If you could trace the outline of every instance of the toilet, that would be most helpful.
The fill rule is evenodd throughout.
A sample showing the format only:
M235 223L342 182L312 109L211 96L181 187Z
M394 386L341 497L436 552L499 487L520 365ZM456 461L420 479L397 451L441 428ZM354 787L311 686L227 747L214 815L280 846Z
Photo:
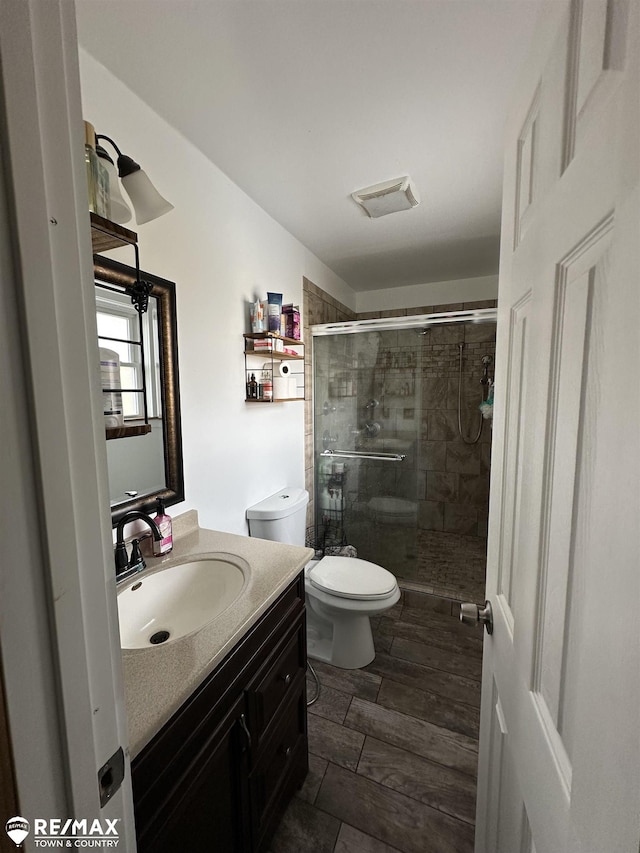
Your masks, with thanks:
M307 646L308 656L345 669L359 669L374 660L375 652L370 621L371 615L380 615L392 607L400 598L400 592L395 576L376 564L357 558L329 556L312 561L305 567L305 586L307 610ZM293 545L305 546L306 508L310 497L304 489L293 488L281 490L247 509L250 536Z

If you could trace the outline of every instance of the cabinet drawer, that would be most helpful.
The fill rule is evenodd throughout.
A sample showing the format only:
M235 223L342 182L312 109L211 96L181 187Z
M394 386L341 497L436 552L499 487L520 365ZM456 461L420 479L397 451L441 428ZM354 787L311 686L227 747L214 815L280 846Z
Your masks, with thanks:
M306 668L306 647L305 624L303 619L299 619L277 647L248 690L249 706L252 711L253 721L253 729L259 743L281 705L296 689L300 690L300 683Z
M282 811L278 803L286 803L294 790L302 784L308 769L308 758L306 742L306 696L298 681L298 694L286 704L282 717L272 729L270 736L254 769L250 776L250 793L252 820L254 831L254 849L263 849L264 838L276 827Z

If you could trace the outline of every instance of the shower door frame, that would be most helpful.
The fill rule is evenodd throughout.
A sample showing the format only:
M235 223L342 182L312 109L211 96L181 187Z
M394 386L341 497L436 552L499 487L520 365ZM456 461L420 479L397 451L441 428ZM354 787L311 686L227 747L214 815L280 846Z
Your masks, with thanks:
M310 326L312 338L321 336L330 335L354 334L367 331L381 331L420 328L446 324L476 322L497 322L497 308L484 308L427 314L338 322Z
M312 345L310 349L312 361L310 388L310 397L312 409L312 424L313 482L311 486L314 499L314 528L316 532L314 538L317 545L317 515L318 511L317 500L316 439L316 391L314 338L333 335L342 335L398 330L421 329L425 331L434 326L473 323L497 323L499 311L495 308L472 309L424 314L362 320L344 321L312 325L310 329L312 338ZM381 454L359 454L359 458L379 458ZM334 454L327 453L328 458ZM335 458L340 458L336 452Z

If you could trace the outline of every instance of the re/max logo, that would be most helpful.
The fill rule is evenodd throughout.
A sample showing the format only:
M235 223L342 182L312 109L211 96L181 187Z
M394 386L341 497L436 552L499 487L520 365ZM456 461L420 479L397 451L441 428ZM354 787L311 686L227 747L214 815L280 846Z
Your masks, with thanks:
M118 836L116 825L121 818L103 820L95 819L91 822L86 819L77 820L69 819L65 820L59 819L34 819L34 836L56 837L61 836L81 836L88 837L97 836L101 837Z

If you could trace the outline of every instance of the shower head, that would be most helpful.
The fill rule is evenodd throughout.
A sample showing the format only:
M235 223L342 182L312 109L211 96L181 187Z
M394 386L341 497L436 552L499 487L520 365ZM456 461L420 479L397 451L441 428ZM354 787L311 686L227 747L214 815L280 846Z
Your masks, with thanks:
M482 385L486 385L490 384L489 367L493 360L492 356L487 354L483 356L481 360L483 367L483 374L480 382Z

